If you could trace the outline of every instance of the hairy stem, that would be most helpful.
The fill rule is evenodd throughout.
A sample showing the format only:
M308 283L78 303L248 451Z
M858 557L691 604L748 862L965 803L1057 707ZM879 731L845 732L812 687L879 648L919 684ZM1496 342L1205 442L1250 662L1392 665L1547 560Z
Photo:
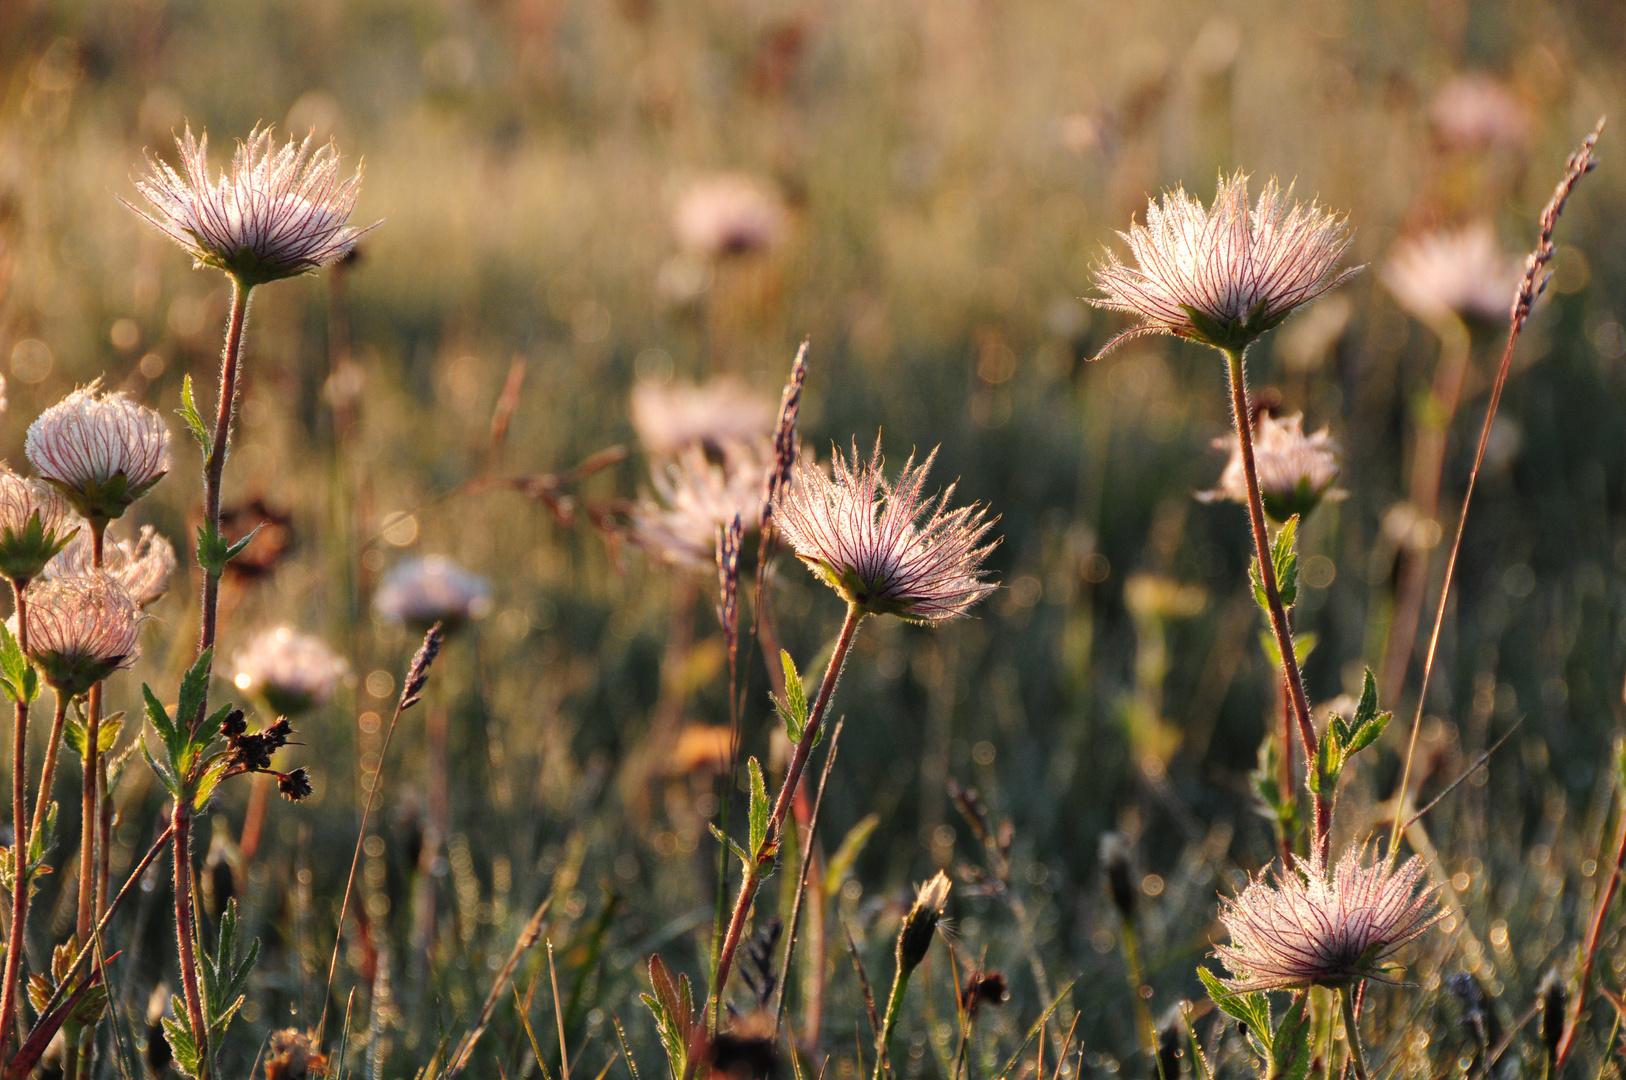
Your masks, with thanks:
M12 849L14 879L12 920L5 960L3 989L0 989L0 1061L5 1060L18 1008L18 994L22 983L21 970L29 897L26 868L28 864L27 834L22 825L27 817L26 796L26 740L29 703L21 696L16 703L13 750L12 802L14 839ZM13 580L19 644L26 656L28 624L25 594L26 582Z
M222 477L229 447L231 423L236 404L243 335L248 310L251 288L234 279L232 304L223 353L215 425L211 444L205 463L204 524L218 533L220 525ZM199 654L213 647L216 639L220 578L206 569L202 586ZM206 701L200 708L199 719L205 714Z
M99 752L100 722L102 717L104 683L98 682L90 688L86 729L86 745L83 759L82 810L80 864L77 892L77 911L76 934L81 942L88 940L93 925L98 864L96 858L99 820L100 758ZM104 565L104 542L106 523L98 519L92 522L92 568L101 569Z
M177 800L172 813L172 826L175 916L180 972L188 1018L201 1063L200 1080L209 1080L212 1070L209 1034L198 983L194 943L196 935L192 898L192 869L190 861L190 806L183 800Z
M45 760L29 833L29 845L33 843L42 831L49 807L67 707L70 699L59 691L47 748Z
M1367 1080L1367 1070L1364 1055L1360 1043L1353 991L1348 986L1342 987L1338 991L1341 1003L1345 1030L1345 1037L1350 1055L1351 1070L1356 1080Z
M858 627L865 613L854 605L849 608L830 660L823 677L802 738L796 746L769 819L767 840L771 843L777 842L783 822L817 736ZM761 879L753 870L743 879L719 956L716 975L711 990L709 1008L716 1010L720 1005L735 953Z
M1254 455L1251 414L1248 403L1242 350L1223 350L1227 358L1234 420L1238 432L1248 493L1248 506L1261 582L1266 596L1271 626L1281 658L1291 704L1306 758L1307 779L1315 770L1316 743L1309 708L1293 643L1291 625L1280 595L1274 570ZM1330 846L1330 819L1324 799L1319 793L1311 792L1316 848L1325 862ZM1290 753L1290 747L1284 746L1284 754Z
M887 1065L890 1041L901 1009L901 1004L911 973L905 969L900 955L882 1024L876 1040L876 1058L873 1080L881 1080Z

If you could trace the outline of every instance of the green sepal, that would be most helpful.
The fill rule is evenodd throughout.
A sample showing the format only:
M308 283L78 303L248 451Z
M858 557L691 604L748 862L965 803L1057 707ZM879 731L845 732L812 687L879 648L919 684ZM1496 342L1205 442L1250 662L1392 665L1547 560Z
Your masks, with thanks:
M1266 302L1262 300L1243 318L1220 321L1189 305L1180 305L1191 323L1191 329L1181 335L1228 352L1240 352L1260 336L1281 323L1289 312L1266 316Z
M206 425L196 406L192 383L189 374L184 376L181 391L181 407L176 411L182 418L190 432L202 450L207 453L210 447L211 437Z
M1330 724L1321 739L1316 757L1316 767L1306 779L1307 785L1312 793L1321 794L1333 790L1342 771L1346 758L1343 745Z
M39 575L52 558L56 556L79 531L79 526L68 527L59 533L46 533L40 513L36 508L30 515L20 533L10 529L0 529L0 574L14 582L30 580Z
M122 711L103 718L98 728L97 751L98 755L108 752L115 744L122 729L124 713ZM88 721L84 718L76 716L67 721L65 728L65 737L69 745L82 759L86 757L88 742Z

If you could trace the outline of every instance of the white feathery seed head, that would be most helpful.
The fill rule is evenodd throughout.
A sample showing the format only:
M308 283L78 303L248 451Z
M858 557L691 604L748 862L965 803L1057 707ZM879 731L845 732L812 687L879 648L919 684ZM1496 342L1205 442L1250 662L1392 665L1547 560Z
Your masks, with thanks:
M940 622L966 615L970 607L997 588L981 578L983 561L994 545L980 542L995 522L977 504L948 510L953 485L936 497L923 497L924 481L937 452L916 467L912 455L894 483L885 480L879 439L867 464L859 458L855 443L850 459L835 452L830 475L807 463L797 467L794 487L780 494L774 513L779 529L800 560L847 601L866 614L894 614L913 621Z
M132 665L139 655L138 634L145 617L123 588L107 574L97 572L81 577L42 579L30 585L24 594L27 614L27 654L40 666L45 682L70 697L82 694L115 671Z
M1254 427L1254 456L1264 511L1279 524L1296 514L1304 518L1324 500L1344 499L1348 492L1332 487L1340 472L1339 448L1326 427L1306 437L1302 431L1302 413L1279 419L1261 411ZM1213 440L1214 447L1231 453L1216 490L1199 493L1201 501L1231 501L1247 505L1248 493L1240 440L1235 434Z
M1365 848L1351 847L1329 877L1318 853L1290 870L1278 867L1274 884L1257 877L1234 899L1221 898L1220 919L1229 933L1230 944L1214 946L1216 954L1232 975L1225 985L1238 992L1298 989L1316 985L1342 988L1362 979L1390 982L1396 954L1444 915L1421 860L1415 857L1396 867L1381 857L1364 866Z
M176 552L170 541L150 525L143 525L135 538L115 538L110 528L103 542L103 571L121 585L134 603L143 610L165 596L177 564ZM90 575L94 570L92 531L81 520L79 530L63 550L44 567L45 578L70 578Z
M277 146L270 127L256 128L237 146L229 170L212 179L207 157L207 133L197 139L188 127L176 141L180 162L179 171L148 153L149 174L134 181L137 189L151 205L152 213L126 203L192 255L197 265L221 269L247 287L309 272L337 260L352 250L358 237L377 225L359 229L348 224L360 186L361 169L346 177L341 174L339 152L333 143L315 147L311 136Z
M778 246L786 231L786 212L782 201L774 191L753 177L738 173L720 173L697 180L684 193L674 209L673 226L680 243L686 249L712 258L768 250Z
M76 536L79 523L66 499L55 487L34 478L24 478L0 463L0 574L12 581L26 583L41 574L50 561Z
M1240 349L1287 317L1295 309L1319 297L1359 270L1336 271L1350 241L1347 220L1316 205L1295 203L1291 187L1283 190L1273 177L1250 209L1247 176L1239 172L1228 178L1221 176L1210 208L1179 188L1148 204L1146 224L1132 223L1129 232L1119 234L1129 248L1133 264L1126 264L1109 250L1093 273L1103 296L1088 301L1096 306L1137 315L1143 324L1118 334L1103 347L1099 357L1132 337L1167 333L1227 349Z
M737 380L725 376L700 385L680 382L663 385L640 383L632 392L630 405L631 421L646 452L663 457L678 457L687 447L700 446L712 458L720 458L729 445L755 442L772 434L778 410L774 401Z
M329 701L338 685L349 670L349 664L320 638L282 626L256 634L246 647L233 655L234 683L240 690L260 695L280 715L292 717Z
M1399 304L1418 319L1434 328L1453 317L1485 323L1506 323L1523 274L1521 260L1501 250L1490 224L1478 221L1461 229L1422 234L1397 242L1381 272L1381 280Z
M44 479L60 489L80 514L94 523L121 517L130 504L157 483L170 470L169 432L160 414L139 404L123 393L102 394L99 380L74 391L42 413L28 428L24 451Z
M374 599L375 611L387 621L402 624L423 631L440 621L450 631L473 619L483 618L491 610L490 586L488 581L440 554L400 562L386 575Z
M698 570L710 569L716 561L717 531L738 516L748 534L756 530L766 497L766 480L773 463L773 444L765 438L752 443L728 443L716 460L695 444L682 451L675 462L655 462L651 467L652 494L643 498L632 514L632 539L643 548L671 563Z

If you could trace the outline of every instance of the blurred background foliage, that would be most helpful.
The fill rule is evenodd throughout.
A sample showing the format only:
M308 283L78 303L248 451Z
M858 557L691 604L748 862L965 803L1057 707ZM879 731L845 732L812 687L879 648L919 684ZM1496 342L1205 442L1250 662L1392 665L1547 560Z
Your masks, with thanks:
M1099 834L1117 828L1133 842L1157 1000L1194 995L1217 887L1270 859L1269 830L1250 808L1247 775L1277 703L1246 586L1243 509L1193 501L1225 463L1210 441L1228 431L1222 367L1202 348L1155 338L1087 363L1120 321L1086 306L1091 261L1158 189L1180 183L1206 200L1222 169L1275 175L1351 217L1362 276L1266 339L1250 358L1254 388L1342 443L1349 496L1310 523L1299 627L1317 636L1306 677L1317 702L1352 690L1389 641L1399 552L1433 551L1430 612L1502 332L1481 327L1448 443L1438 524L1408 506L1408 456L1442 343L1385 291L1378 270L1397 237L1484 219L1508 252L1524 251L1566 151L1623 97L1626 8L1604 0L1110 4L1093 1L413 0L22 0L0 7L0 357L10 394L0 447L16 463L29 419L72 387L99 376L168 413L186 373L211 388L228 292L123 207L144 148L166 159L183 124L210 131L217 160L258 122L335 140L367 169L357 221L385 220L346 268L257 293L227 503L275 518L287 550L228 586L224 654L276 621L324 635L355 673L337 703L299 725L318 794L307 807L274 806L256 858L236 853L243 793L215 807L214 878L246 900L268 948L248 1017L255 1029L306 1023L316 1010L366 766L413 640L371 615L370 595L387 567L412 554L445 554L493 581L492 613L451 642L430 700L447 726L448 854L432 866L441 898L432 966L412 960L409 885L435 789L423 715L409 714L387 770L378 839L367 844L364 912L394 935L396 1072L466 1021L533 904L563 886L549 929L580 997L572 1035L612 1041L615 1012L650 1070L659 1060L632 994L649 950L698 975L712 904L711 779L640 753L664 706L693 721L726 722L727 691L707 574L692 578L607 535L588 514L649 488L626 409L633 386L734 375L773 400L803 335L812 338L804 435L818 453L881 433L893 459L939 447L935 477L999 513L998 593L973 620L930 631L889 621L865 628L836 703L847 722L823 817L828 846L871 811L881 819L840 899L861 940L879 898L977 851L943 784L972 784L1015 829L1016 880L1032 905L1026 930L989 900L955 900L965 949L1013 972L1007 1035L1037 1016L1024 933L1057 980L1091 971L1077 997L1094 1066L1131 1052L1135 1034L1095 855ZM1626 172L1606 131L1598 169L1563 218L1554 281L1520 347L1465 545L1423 726L1424 795L1522 716L1511 745L1431 819L1446 871L1513 867L1463 952L1424 963L1424 979L1457 962L1526 987L1576 934L1565 921L1589 882L1626 645ZM782 212L770 241L739 252L684 248L672 222L691 185L720 172L747 174ZM784 558L776 577L780 631L806 670L840 621L835 598ZM177 586L139 668L110 691L127 706L143 678L170 686L190 652L193 596ZM557 474L617 443L631 456L568 488L578 511L568 523L522 491L468 485L479 477ZM140 509L181 546L199 509L195 449L176 438L176 471ZM1535 958L1493 957L1478 945L1526 888L1547 901ZM174 950L156 898L137 917L146 936L123 976L135 1013ZM122 788L116 867L146 847L160 797L134 770ZM745 752L766 754L771 719L760 660L746 660ZM844 1041L862 1009L835 937L828 1041ZM1396 723L1361 790L1388 795L1408 725ZM493 449L492 416L509 378L522 379L505 442ZM1383 690L1411 718L1427 622L1405 680ZM352 944L338 984L367 987L378 960ZM518 1060L512 1016L490 1042Z

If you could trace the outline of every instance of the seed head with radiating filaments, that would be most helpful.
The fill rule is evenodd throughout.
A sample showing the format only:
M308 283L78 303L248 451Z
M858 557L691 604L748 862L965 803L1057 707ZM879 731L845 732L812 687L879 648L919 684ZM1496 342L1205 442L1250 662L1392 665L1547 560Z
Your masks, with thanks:
M136 538L116 538L109 533L104 539L102 570L119 583L137 606L144 609L155 603L167 593L171 578L177 566L176 554L172 543L150 525L142 525ZM91 530L75 517L80 529L65 548L45 566L44 577L49 578L85 577L94 571Z
M766 481L773 462L773 444L764 438L752 443L729 443L715 458L694 444L679 454L675 462L655 462L650 469L653 494L642 499L632 513L631 539L642 547L670 563L695 570L712 567L716 558L718 530L738 516L748 536L756 533L766 497Z
M934 498L923 498L922 489L936 451L917 467L912 456L894 483L885 480L879 440L868 463L859 460L855 444L850 459L834 453L831 476L806 463L797 467L794 487L780 495L775 514L778 526L798 557L854 607L865 614L894 614L913 621L936 622L964 616L970 607L997 587L981 578L981 564L994 545L980 543L994 522L979 505L947 509L953 486Z
M158 412L144 407L122 393L101 394L99 381L76 390L41 414L28 429L24 452L45 479L62 491L78 512L94 524L120 517L128 507L167 474L170 468L169 432Z
M396 565L385 577L374 599L374 610L387 621L404 624L421 631L440 621L450 632L472 619L484 618L491 606L489 581L441 555L430 555L419 559L410 559Z
M121 586L105 573L97 572L81 577L42 580L31 585L25 593L28 624L28 654L41 668L46 683L70 697L82 694L115 671L130 666L139 655L137 636L145 617Z
M8 467L0 464L0 574L15 582L27 583L43 572L47 565L76 535L77 521L67 501L57 489L37 479L20 477Z
M1089 299L1094 306L1131 313L1145 321L1111 339L1098 356L1129 339L1150 334L1171 334L1226 349L1242 349L1295 310L1340 284L1359 269L1335 271L1350 242L1346 220L1317 206L1298 203L1272 178L1250 209L1245 173L1220 178L1214 202L1207 208L1180 187L1148 205L1146 224L1132 223L1129 232L1119 234L1131 250L1132 266L1108 251L1093 275L1104 296Z
M279 715L294 716L330 700L339 682L348 673L348 664L321 639L283 626L257 634L245 648L234 655L235 685L242 690L261 695Z
M270 128L256 128L246 141L239 142L229 170L212 180L207 158L207 135L196 139L189 128L177 140L180 171L148 154L149 174L134 182L151 206L151 213L126 203L193 256L197 265L221 269L247 287L309 272L337 260L352 250L358 237L373 227L357 228L348 224L360 186L361 170L342 177L338 149L331 143L314 148L311 137L277 146Z
M1214 946L1216 954L1232 974L1226 985L1239 992L1297 989L1315 985L1341 987L1363 979L1390 982L1396 954L1444 915L1432 887L1423 887L1427 870L1416 856L1396 868L1383 858L1363 866L1365 849L1353 847L1342 857L1330 879L1317 853L1291 871L1278 868L1275 884L1256 878L1234 899L1221 899L1220 919L1229 933L1230 944Z
M1381 280L1403 308L1435 329L1452 317L1488 324L1504 324L1509 317L1512 300L1518 288L1522 272L1520 260L1501 251L1491 225L1481 221L1458 230L1427 233L1397 242L1381 272Z
M1348 492L1332 487L1340 472L1339 449L1326 427L1306 437L1302 431L1302 414L1277 419L1261 412L1254 429L1254 454L1264 513L1279 524L1295 514L1305 517L1324 500L1341 500ZM1228 449L1231 455L1216 490L1199 493L1198 498L1204 502L1225 500L1247 505L1248 493L1240 439L1235 434L1214 440L1215 449Z

